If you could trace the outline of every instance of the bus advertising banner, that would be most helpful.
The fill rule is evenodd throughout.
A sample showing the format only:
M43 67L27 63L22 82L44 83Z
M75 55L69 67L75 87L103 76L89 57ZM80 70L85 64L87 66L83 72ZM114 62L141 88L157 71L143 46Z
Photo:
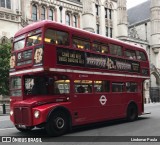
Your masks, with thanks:
M74 50L63 48L57 48L57 64L67 65L76 66L86 67L93 68L99 68L103 69L112 70L124 71L140 73L140 66L139 62L131 60L127 60L119 58L108 56L91 53L82 51Z

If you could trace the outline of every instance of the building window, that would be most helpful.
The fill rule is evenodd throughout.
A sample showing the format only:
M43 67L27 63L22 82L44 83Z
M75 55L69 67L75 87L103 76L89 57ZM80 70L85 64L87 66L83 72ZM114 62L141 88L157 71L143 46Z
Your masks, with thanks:
M70 25L70 16L67 12L66 17L66 25Z
M11 1L9 0L0 0L0 7L2 7L6 8L11 9Z
M110 29L110 36L112 39L113 35L113 31L112 33L113 29L111 27Z
M97 7L100 7L96 4L95 6L96 10L96 14L98 17L99 13L99 8Z
M49 20L53 20L53 10L51 9L49 9Z
M76 27L77 27L77 18L74 14L73 19L73 26Z
M108 27L106 27L106 35L108 38Z
M60 21L62 24L62 11L63 7L61 6L59 7L60 13Z
M105 8L105 18L108 18L108 10L109 9Z
M32 7L32 19L33 21L37 21L37 7L38 6L34 5Z
M109 9L109 19L112 19L112 11L113 10Z
M41 9L41 20L45 20L45 8L43 6Z
M97 34L99 34L99 24L95 25L97 26Z

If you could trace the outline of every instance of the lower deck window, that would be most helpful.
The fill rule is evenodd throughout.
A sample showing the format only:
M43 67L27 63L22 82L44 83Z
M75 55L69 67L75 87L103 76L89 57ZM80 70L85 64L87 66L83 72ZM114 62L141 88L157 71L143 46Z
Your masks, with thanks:
M118 82L114 82L116 83L112 83L112 92L123 92L124 90L124 83Z
M94 81L94 88L95 92L109 92L110 90L110 81Z
M138 92L138 84L134 82L126 82L126 91L129 92Z
M93 91L92 86L92 81L90 80L75 80L74 83L75 89L75 93L92 93L92 89Z

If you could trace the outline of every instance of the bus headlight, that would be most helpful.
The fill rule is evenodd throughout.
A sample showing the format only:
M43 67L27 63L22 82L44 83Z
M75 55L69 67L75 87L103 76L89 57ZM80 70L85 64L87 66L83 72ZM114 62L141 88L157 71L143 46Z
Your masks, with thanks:
M34 112L34 116L35 118L39 118L40 114L40 111L37 110Z
M11 110L10 113L11 117L13 114L13 110Z

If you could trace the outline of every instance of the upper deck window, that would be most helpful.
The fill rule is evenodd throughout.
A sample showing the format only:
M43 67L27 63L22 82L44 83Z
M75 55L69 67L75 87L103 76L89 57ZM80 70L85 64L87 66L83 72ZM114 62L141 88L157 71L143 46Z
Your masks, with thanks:
M104 45L106 44L97 43L93 43L93 51L94 51L107 54L108 52L108 46Z
M90 50L90 42L79 38L73 38L73 48L77 48L81 49Z
M48 43L60 45L69 45L69 34L65 32L51 29L47 29L45 33L45 37L44 41Z
M125 52L125 56L130 59L136 59L136 56L135 51L126 50Z
M110 45L110 54L120 56L122 56L122 47L114 44L110 44L109 47Z
M137 59L140 60L146 61L147 59L145 53L140 51L136 51Z
M41 33L41 29L40 29L33 31L28 34L28 36L26 46L33 46L40 43L42 39Z
M14 40L14 48L15 52L17 50L23 49L25 44L25 35L21 35L23 36L16 37Z

